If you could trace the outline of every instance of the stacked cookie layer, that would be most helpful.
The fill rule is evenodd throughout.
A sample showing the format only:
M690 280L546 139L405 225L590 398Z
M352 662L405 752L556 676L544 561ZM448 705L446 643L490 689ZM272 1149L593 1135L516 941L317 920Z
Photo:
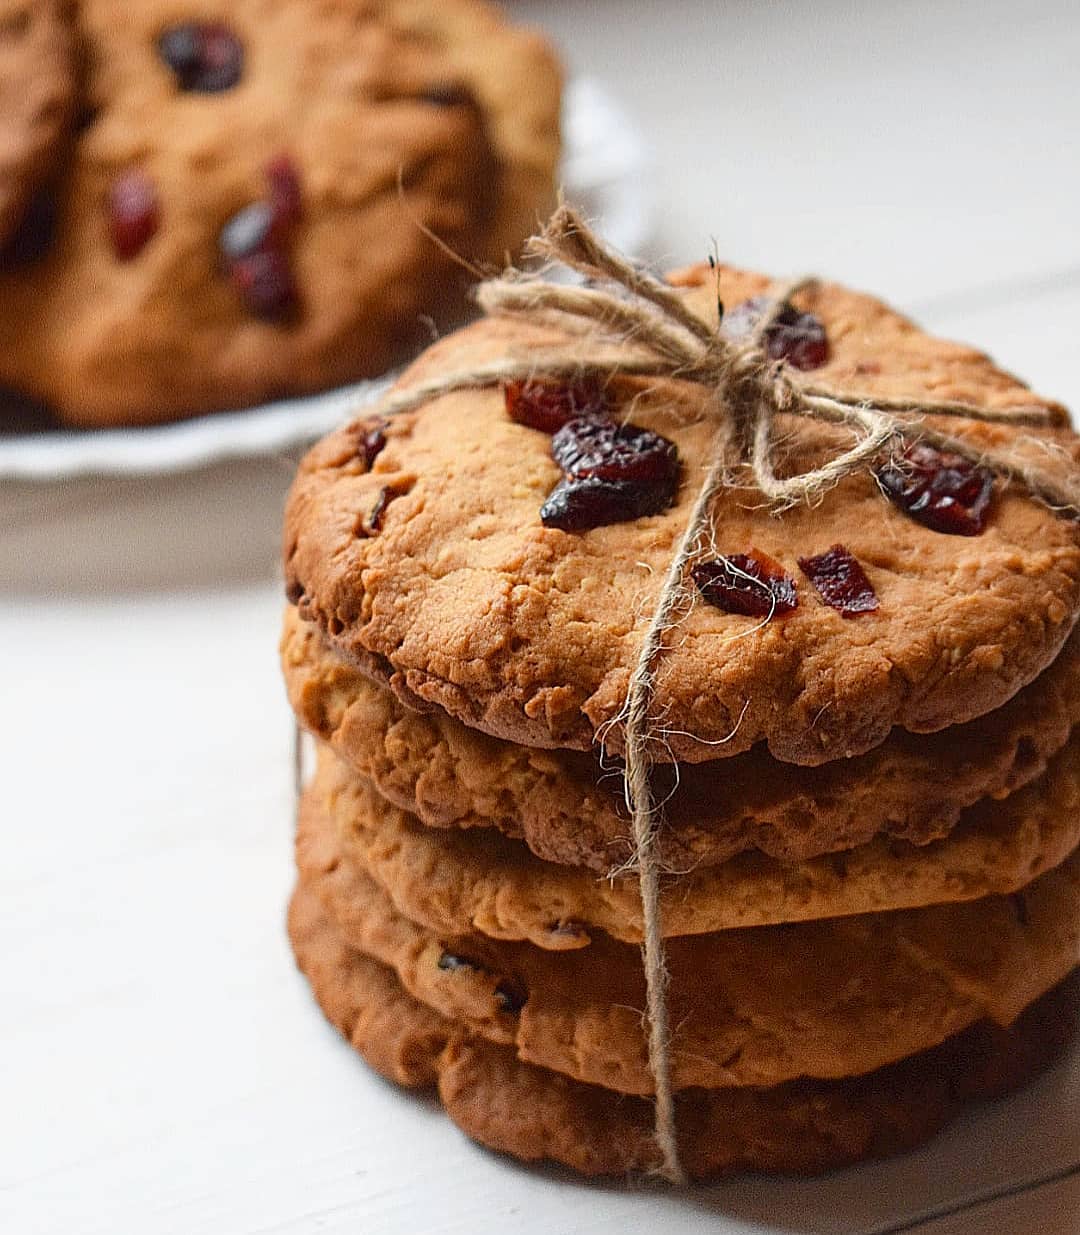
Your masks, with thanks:
M726 569L751 600L702 587L657 664L652 785L666 812L658 843L679 1157L693 1176L749 1167L812 1170L913 1144L942 1124L960 1102L1019 1084L1055 1053L1075 1023L1080 936L1080 643L1070 635L1080 604L1080 538L1075 527L1022 493L945 457L931 476L925 453L895 481L881 469L848 475L815 506L772 515L735 474L711 510L712 578ZM452 1118L478 1140L524 1158L552 1158L591 1174L657 1168L641 951L643 923L621 775L626 687L667 566L693 503L714 431L701 390L685 382L618 378L589 422L631 424L617 440L678 453L679 483L667 506L566 531L549 516L551 491L603 478L575 472L514 389L456 391L383 423L361 421L319 444L300 468L285 521L289 608L281 650L290 700L301 724L321 740L318 768L300 803L291 939L323 1009L378 1070L405 1085L435 1085ZM1058 413L974 352L929 338L873 300L825 284L800 294L776 358L807 368L791 337L813 337L814 384L872 398L955 400L1023 415L1024 428L966 422L956 431L990 447L1043 437L1059 467L1071 467L1076 443ZM545 344L550 325L487 320L436 345L402 380L403 387ZM785 425L786 464L795 471L843 442L831 428ZM866 583L858 611L833 604L812 563L830 553ZM715 290L697 269L678 276L688 307L715 324ZM723 270L719 292L730 306L770 293L767 279ZM569 401L575 423L589 392L545 388L528 395L545 415ZM918 480L930 494L937 525L909 495ZM765 616L748 611L759 592L772 600Z

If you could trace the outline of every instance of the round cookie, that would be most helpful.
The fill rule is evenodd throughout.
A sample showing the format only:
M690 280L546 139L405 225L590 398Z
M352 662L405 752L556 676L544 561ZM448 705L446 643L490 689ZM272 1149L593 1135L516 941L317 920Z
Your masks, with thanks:
M140 0L82 0L80 20L89 50L89 124L80 135L63 187L52 242L40 260L0 276L0 381L51 406L65 422L93 426L160 421L328 387L383 372L465 311L468 276L454 259L501 265L550 206L559 145L560 74L550 49L538 35L510 27L484 0L339 0L314 7L306 0Z
M470 1136L489 1147L528 1161L553 1159L589 1176L655 1170L661 1164L653 1136L652 1103L610 1093L521 1062L511 1049L486 1042L408 995L389 969L346 945L315 895L300 886L289 908L289 933L297 959L326 1015L374 1069L396 1084L412 1087L435 1085L450 1118ZM682 1164L694 1178L749 1169L812 1172L907 1149L928 1138L954 1116L964 1102L1000 1094L1025 1082L1054 1059L1074 1032L1080 982L1071 980L1037 1001L1008 1030L983 1021L929 1051L866 1076L838 1081L801 1081L771 1089L684 1090L675 1099Z
M501 390L459 391L392 418L379 451L367 450L372 421L360 421L324 439L303 461L288 502L284 546L287 593L304 618L320 625L340 653L408 699L436 704L468 725L524 745L622 752L627 686L667 568L688 518L713 440L703 387L671 380L626 378L612 383L613 414L676 443L682 476L673 505L663 512L575 533L542 524L539 511L559 477L548 434L510 419ZM711 553L766 555L800 583L798 608L773 621L721 611L696 595L654 670L655 758L699 762L736 755L763 741L777 759L807 765L860 754L881 743L894 727L930 733L997 709L1051 663L1073 628L1080 599L1080 530L1013 486L995 485L985 528L976 536L949 535L925 526L886 499L871 469L849 475L813 505L771 512L740 472L717 496L711 518ZM795 298L824 322L832 358L812 376L816 383L858 395L959 400L1001 410L1044 405L1059 421L1054 429L928 419L976 443L1037 451L1047 465L1071 470L1078 444L1059 413L974 350L932 338L870 297L824 283ZM433 346L401 379L400 388L508 357L522 357L560 339L551 328L518 320L486 319ZM842 544L862 566L879 599L879 610L849 621L822 601L801 575L796 559ZM796 472L841 451L850 440L837 429L779 419L785 467ZM764 277L723 269L719 289L730 306L769 288ZM686 304L716 323L715 289L706 284L685 290Z
M534 856L525 846L487 828L463 833L433 831L380 797L373 787L323 750L316 775L301 799L297 840L300 867L316 874L333 870L342 858L376 883L403 915L445 936L478 932L493 939L524 940L551 952L585 947L596 929L626 943L642 943L641 898L636 874L598 879L593 872L551 864ZM749 852L718 866L700 867L664 881L661 892L663 932L673 936L888 911L1018 892L1034 878L1064 860L1080 843L1080 742L1078 738L1055 760L1046 776L1002 805L987 801L972 809L948 839L922 847L879 839L846 853L791 864Z
M1043 876L1024 890L1022 908L1005 896L965 904L669 939L666 948L673 1087L771 1086L806 1076L829 1080L867 1072L938 1044L984 1017L1006 1025L1080 963L1080 856ZM405 918L373 881L343 856L335 865L301 869L301 878L323 902L348 944L393 968L408 993L491 1041L514 1047L520 1059L619 1092L642 1095L653 1092L644 1031L645 986L640 950L597 935L587 948L557 953L476 936L448 939Z
M57 165L61 145L71 120L76 88L76 71L70 5L66 0L0 0L0 260L17 258L17 252L2 253L9 243L18 248L15 236L31 202Z
M660 859L669 870L689 871L752 849L790 862L864 845L880 834L921 845L949 834L965 808L986 797L1004 797L1040 775L1080 720L1080 636L1073 636L1052 666L999 710L939 735L913 735L898 729L880 746L858 758L801 770L776 761L760 748L722 762L681 765L675 789L668 769L656 771L657 793L665 799L665 824L657 840ZM437 707L418 713L336 653L315 625L301 621L292 606L287 611L280 653L290 702L300 721L391 801L434 827L494 827L523 840L543 859L607 873L633 857L619 766L576 752L536 750L496 739L461 724Z

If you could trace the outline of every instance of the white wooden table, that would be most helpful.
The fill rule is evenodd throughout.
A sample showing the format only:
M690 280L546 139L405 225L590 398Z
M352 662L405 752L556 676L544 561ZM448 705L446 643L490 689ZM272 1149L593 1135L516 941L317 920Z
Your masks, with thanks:
M526 1170L470 1146L431 1104L399 1094L372 1076L323 1022L293 968L281 924L291 864L290 725L275 667L278 515L292 461L235 463L164 481L85 481L60 485L0 485L0 746L5 764L4 857L0 878L0 1232L177 1235L342 1232L382 1235L745 1232L1077 1235L1080 1223L1080 1053L1023 1095L973 1113L919 1154L816 1181L739 1180L686 1193L584 1185L553 1171ZM637 115L654 151L655 259L680 262L703 256L713 236L725 257L785 272L818 269L884 293L940 331L980 342L1042 389L1080 407L1080 147L1080 8L1073 3L919 1L887 4L537 0L512 6L560 36L570 64L604 78Z

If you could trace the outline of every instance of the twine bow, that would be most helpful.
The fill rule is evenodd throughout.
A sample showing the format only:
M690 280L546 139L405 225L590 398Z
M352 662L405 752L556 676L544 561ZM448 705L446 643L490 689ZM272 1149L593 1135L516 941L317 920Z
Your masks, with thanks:
M708 467L646 631L625 701L625 797L631 816L644 923L643 961L647 986L648 1057L655 1088L655 1134L664 1178L677 1183L686 1180L679 1158L671 1068L667 984L656 838L664 818L650 786L654 676L666 636L687 603L686 569L705 539L713 497L727 483L731 443L767 502L780 509L817 496L885 450L921 441L961 456L1021 484L1034 497L1063 512L1080 513L1080 480L1074 470L1039 466L1038 452L987 449L923 422L925 414L1009 425L1064 425L1062 413L1033 405L994 410L961 403L918 400L866 400L816 387L782 362L770 362L762 343L791 294L815 281L803 278L782 288L747 339L731 339L692 313L676 290L607 249L574 211L563 204L527 249L529 255L566 266L589 280L586 285L569 284L514 270L480 285L476 298L487 315L522 318L552 328L560 343L433 378L390 395L377 409L385 416L411 410L440 395L518 380L643 375L693 382L709 391L708 412L718 427ZM774 469L774 419L779 413L848 428L857 439L849 449L812 470L781 479ZM1056 448L1044 439L1028 438L1047 458Z

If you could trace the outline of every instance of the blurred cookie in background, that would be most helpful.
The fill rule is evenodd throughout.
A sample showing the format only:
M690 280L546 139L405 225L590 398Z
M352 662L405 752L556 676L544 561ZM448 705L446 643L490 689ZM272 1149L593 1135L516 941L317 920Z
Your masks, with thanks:
M7 260L18 261L34 230L32 215L43 211L39 191L55 170L70 123L76 91L76 71L70 6L60 0L0 0L0 252L6 252ZM26 235L19 234L24 221L31 224Z
M0 384L46 404L64 423L94 427L153 423L325 389L385 371L466 310L471 275L462 264L499 265L518 248L551 204L559 149L560 70L540 36L514 29L481 0L338 0L313 7L307 0L191 0L86 0L79 8L88 61L85 123L34 252L0 271Z

